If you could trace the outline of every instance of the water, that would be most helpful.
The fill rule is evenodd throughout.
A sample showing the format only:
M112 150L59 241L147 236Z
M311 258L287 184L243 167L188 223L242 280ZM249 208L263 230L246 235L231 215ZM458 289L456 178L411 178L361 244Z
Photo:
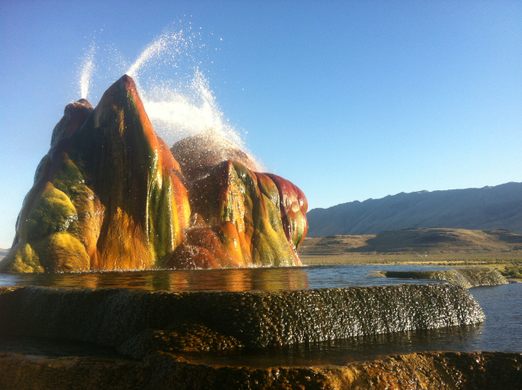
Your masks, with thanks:
M176 86L158 81L151 84L147 87L138 86L147 113L157 131L167 143L171 144L186 137L202 135L212 138L221 149L231 147L245 151L254 162L255 160L252 154L247 151L244 143L239 133L225 118L217 103L215 95L211 89L208 81L200 70L196 69L191 80L185 86Z
M125 288L152 291L162 290L175 292L192 291L250 291L255 290L268 291L334 287L367 286L398 284L439 283L436 281L388 278L372 276L376 272L382 270L436 270L444 267L381 266L375 265L348 265L344 266L318 266L304 267L270 268L219 269L209 270L172 270L150 271L120 272L99 272L72 274L0 274L0 286L38 286L80 288Z
M522 352L522 284L510 284L501 286L472 288L470 291L484 309L486 321L479 326L462 327L381 335L262 351L219 354L192 354L186 355L193 361L222 364L259 366L343 364L352 360L371 359L391 354L427 351L482 351ZM76 288L123 288L153 291L165 290L174 292L191 291L249 291L253 290L270 291L333 287L367 286L414 283L441 283L436 281L385 278L373 276L379 270L435 270L449 267L421 266L346 265L342 266L320 266L293 268L273 268L177 271L170 270L156 271L92 273L74 274L44 274L22 275L0 274L0 286L27 286L31 285Z
M197 363L210 363L237 366L265 367L278 366L302 366L343 365L349 362L356 361L377 359L392 354L402 354L416 352L439 351L471 351L480 350L480 348L470 348L470 340L476 339L484 326L450 328L420 331L405 332L354 338L350 339L310 344L304 344L283 348L251 352L227 353L217 353L202 355L193 353L184 355L191 361Z
M469 290L483 308L486 314L486 320L483 325L477 333L469 346L472 349L512 351L522 352L522 283L517 283L502 286L474 288Z
M461 351L465 352L480 351L522 352L522 284L517 283L502 286L473 288L470 291L483 308L486 315L486 322L476 326L458 327L397 333L363 337L304 345L300 345L264 351L214 354L206 355L186 354L193 362L211 362L215 364L242 365L257 367L282 366L335 365L343 365L350 361L376 359L387 355L431 351Z
M98 60L103 66L94 67L95 46L91 45L87 50L80 72L79 84L81 97L87 98L92 84L94 70L113 74L111 83L126 73L135 81L147 113L157 133L170 145L186 137L203 135L215 141L208 146L217 149L234 148L242 150L249 156L257 170L262 170L261 166L247 149L240 134L225 117L218 104L214 93L207 79L200 68L201 61L195 58L199 48L206 45L200 43L200 36L189 28L164 33L148 44L129 67L123 67L119 53L114 50L103 52L105 57ZM111 56L116 57L111 62ZM104 85L103 90L110 85Z
M81 68L79 81L80 93L80 97L84 99L88 98L90 87L92 75L95 66L94 65L95 45L91 43L91 45L86 52L84 60Z
M182 31L177 32L168 32L161 35L150 43L139 55L132 65L131 65L125 73L134 78L138 78L140 72L146 65L172 50L179 53L181 49L189 43L184 39L184 35Z

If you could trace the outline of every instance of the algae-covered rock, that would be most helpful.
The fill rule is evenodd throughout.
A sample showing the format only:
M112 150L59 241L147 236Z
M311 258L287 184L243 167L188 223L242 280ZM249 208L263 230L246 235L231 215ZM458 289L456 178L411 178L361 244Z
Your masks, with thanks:
M19 246L15 251L11 253L10 258L11 266L11 270L15 272L27 273L38 272L43 272L44 270L43 266L41 265L39 256L33 249L29 243L24 244Z
M54 128L49 152L41 161L36 171L34 184L26 197L16 225L16 234L11 250L0 265L0 272L73 272L97 270L132 270L171 267L180 268L217 268L221 267L301 265L296 249L306 234L307 228L306 218L307 204L304 194L293 183L274 175L258 173L256 163L245 153L226 140L217 140L210 131L204 135L181 140L170 150L155 133L132 79L124 75L105 92L95 109L84 98L66 106L63 117ZM179 154L181 167L176 159Z
M7 389L120 389L282 389L330 389L334 390L367 389L383 390L388 389L414 390L421 389L460 389L464 390L487 389L518 389L522 380L522 354L516 353L482 352L465 353L451 352L430 352L390 356L368 361L350 362L343 366L293 367L253 367L196 363L186 358L167 353L158 353L141 360L89 356L31 357L19 354L0 354L0 387Z
M198 345L212 344L212 339L221 340L232 338L249 350L311 342L319 342L353 337L423 329L430 329L477 324L485 319L483 311L468 291L450 284L398 285L392 286L263 292L259 291L241 292L202 292L178 293L133 291L122 289L80 289L22 288L0 294L0 334L7 334L71 340L117 347L150 329L164 331L180 340L200 340ZM191 328L202 330L194 334Z
M187 232L187 241L172 255L169 265L176 267L184 267L192 252L196 255L191 258L201 260L192 264L194 267L207 268L213 267L215 263L227 266L285 266L302 264L296 252L298 246L306 234L307 228L306 217L307 203L303 193L293 184L277 176L252 171L240 162L227 160L209 169L204 177L191 182L190 199L193 212L197 217L194 227Z
M206 361L205 353L244 348L252 353L261 348L407 330L436 328L478 323L485 319L482 311L469 292L455 285L438 284L270 292L222 293L186 293L146 292L112 289L0 288L0 334L60 342L77 342L95 349L118 351L119 355L67 355L49 358L45 351L37 358L19 353L0 353L0 388L123 388L164 389L171 388L322 388L326 389L397 388L406 389L429 388L491 388L500 384L509 389L520 382L522 355L495 353L425 353L392 356L376 360L351 362L343 366L299 367L250 367L246 364L227 364L226 359L220 362L216 353Z
M169 259L168 265L177 268L213 268L221 266L233 267L256 266L278 266L301 265L296 249L306 235L308 227L306 220L307 201L302 191L296 186L287 180L275 175L258 172L259 168L254 160L231 142L220 138L211 132L198 136L189 137L177 142L171 149L173 153L179 160L187 179L192 210L192 227L186 231L186 240Z
M483 286L493 286L497 285L508 284L507 279L496 269L484 267L474 267L476 268L443 270L435 271L386 271L381 273L386 277L416 279L427 279L444 281L450 283L460 286L464 288L469 288Z
M192 323L188 323L179 326L175 329L159 330L148 329L138 334L126 341L118 347L118 352L122 354L136 359L145 357L149 354L159 351L168 352L178 352L182 353L191 352L220 352L240 349L244 347L240 341L234 337L221 334L205 326Z
M496 269L484 267L482 268L474 267L476 268L460 269L456 270L461 273L468 280L472 287L501 285L509 283L507 279Z
M107 90L94 110L86 100L81 100L66 107L64 116L54 129L50 150L38 167L33 187L27 195L17 223L15 239L11 250L1 264L2 271L23 272L54 272L151 268L163 265L162 261L181 243L190 215L188 196L178 164L163 141L155 134L138 94L135 84L130 77L124 76Z

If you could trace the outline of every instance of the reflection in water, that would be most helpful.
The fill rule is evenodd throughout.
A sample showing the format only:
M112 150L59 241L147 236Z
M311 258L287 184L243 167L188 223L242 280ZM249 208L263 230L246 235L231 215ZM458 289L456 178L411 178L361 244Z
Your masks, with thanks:
M171 291L175 292L194 291L228 291L235 292L259 290L267 291L304 289L309 288L308 281L308 275L305 268L276 268L274 269L235 269L213 270L146 271L124 272L83 273L75 274L43 274L21 275L2 275L0 286L42 286L64 288L123 288L153 291Z
M237 366L246 365L256 367L285 366L334 365L342 365L351 361L375 359L386 355L428 351L467 351L480 350L469 341L476 338L481 331L482 325L405 332L368 336L326 342L303 344L277 349L205 354L184 354L188 359L196 363L223 364Z
M437 281L396 279L392 278L382 278L371 276L376 270L403 269L403 266L382 266L350 265L344 266L293 267L283 268L252 268L201 270L166 270L115 272L101 272L66 274L0 274L0 286L40 286L70 288L123 288L153 291L170 291L174 292L195 291L242 291L261 290L265 291L292 290L311 288L385 285L403 283L437 283ZM430 270L436 267L422 267ZM416 268L408 266L407 270Z

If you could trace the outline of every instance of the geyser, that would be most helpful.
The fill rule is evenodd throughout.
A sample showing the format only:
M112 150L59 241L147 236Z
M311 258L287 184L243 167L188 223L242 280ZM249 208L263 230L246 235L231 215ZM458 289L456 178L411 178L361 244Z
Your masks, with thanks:
M127 74L132 77L137 77L142 67L159 56L163 53L171 48L177 51L187 44L182 31L162 34L159 38L156 39L145 48L135 61L129 68L126 73Z
M216 151L231 147L241 149L259 169L259 165L250 153L246 149L237 131L227 122L218 106L215 97L204 76L200 71L196 69L187 91L181 92L165 84L157 84L150 88L144 88L142 92L143 101L148 115L151 120L158 129L160 134L165 137L171 142L176 142L187 137L196 136L211 137Z
M53 131L51 147L36 171L34 185L26 197L16 225L16 235L11 250L0 266L0 270L14 272L73 272L95 270L127 270L171 267L178 268L204 268L250 266L300 265L296 249L306 234L307 228L306 218L307 204L304 194L289 181L274 175L256 172L255 163L232 143L220 153L214 153L201 165L207 144L188 139L185 143L193 149L183 155L181 167L175 157L180 144L175 145L173 154L154 130L132 78L126 75L109 87L94 110L85 99L68 105L62 118ZM193 176L193 172L199 170L204 174Z
M94 59L95 47L93 43L89 48L85 56L82 66L80 74L79 84L80 90L80 97L84 99L88 98L90 86L92 75L94 68Z

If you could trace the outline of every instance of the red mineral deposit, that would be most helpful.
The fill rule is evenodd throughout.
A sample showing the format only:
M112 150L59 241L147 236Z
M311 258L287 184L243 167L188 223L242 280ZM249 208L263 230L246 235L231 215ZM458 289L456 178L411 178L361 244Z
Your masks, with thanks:
M145 110L133 79L126 75L109 87L94 110L85 98L67 105L63 116L54 129L50 149L37 168L34 184L26 197L16 225L16 236L11 250L1 265L3 272L73 272L103 270L130 270L164 268L204 268L301 265L296 249L307 232L305 195L294 184L276 175L257 172L257 165L241 150L207 136L190 137L177 142L171 150L155 132Z

